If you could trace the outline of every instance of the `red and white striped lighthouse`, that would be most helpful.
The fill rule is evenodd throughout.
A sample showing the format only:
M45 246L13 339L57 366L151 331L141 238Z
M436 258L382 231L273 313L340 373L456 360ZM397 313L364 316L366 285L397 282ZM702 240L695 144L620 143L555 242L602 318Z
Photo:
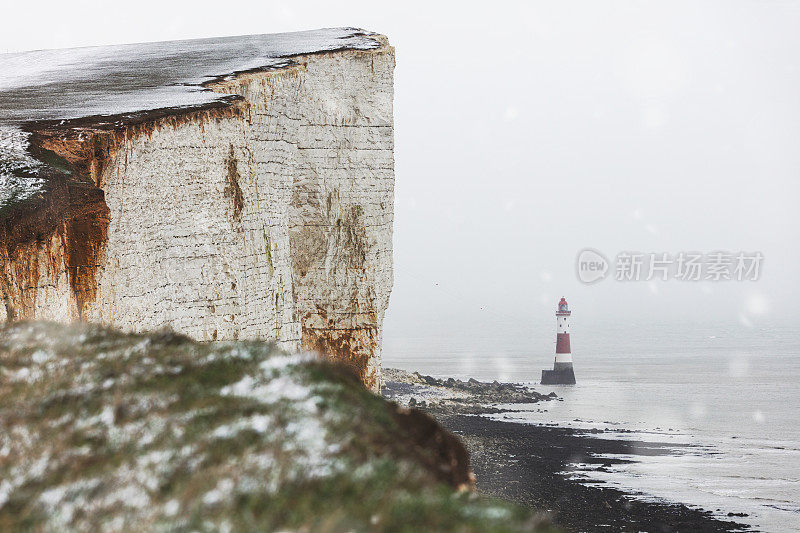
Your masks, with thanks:
M555 358L553 370L543 370L541 384L576 384L573 366L570 343L570 326L569 321L571 314L568 307L567 301L562 297L558 304L556 313L557 325L557 337Z

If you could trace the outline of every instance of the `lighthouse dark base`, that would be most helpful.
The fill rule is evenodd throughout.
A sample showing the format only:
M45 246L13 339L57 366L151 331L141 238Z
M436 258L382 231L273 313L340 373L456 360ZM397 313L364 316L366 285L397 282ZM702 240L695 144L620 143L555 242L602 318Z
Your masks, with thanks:
M576 384L576 380L573 368L571 363L556 363L553 370L542 370L541 384L546 385L569 385Z

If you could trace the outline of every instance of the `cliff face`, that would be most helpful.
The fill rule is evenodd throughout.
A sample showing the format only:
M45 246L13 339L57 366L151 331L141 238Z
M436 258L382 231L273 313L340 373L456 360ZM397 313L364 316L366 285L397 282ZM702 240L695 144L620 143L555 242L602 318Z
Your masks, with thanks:
M384 37L371 36L374 46L297 55L277 67L252 70L204 82L218 99L205 105L123 115L27 123L31 152L41 160L63 158L62 163L48 166L45 192L6 211L0 223L0 289L3 299L0 320L36 319L97 321L133 332L168 326L197 340L275 339L282 348L317 350L351 366L369 388L379 386L381 327L392 284L393 160L392 80L395 55Z

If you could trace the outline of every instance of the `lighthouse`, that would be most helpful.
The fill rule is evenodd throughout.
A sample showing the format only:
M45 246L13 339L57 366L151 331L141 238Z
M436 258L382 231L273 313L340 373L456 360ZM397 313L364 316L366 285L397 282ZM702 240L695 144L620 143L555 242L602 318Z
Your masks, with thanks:
M576 382L573 367L570 344L570 338L569 334L570 326L569 321L571 313L568 307L567 301L562 297L558 304L556 313L557 325L557 337L555 358L553 370L543 370L542 375L541 384L549 385L556 384L575 384Z

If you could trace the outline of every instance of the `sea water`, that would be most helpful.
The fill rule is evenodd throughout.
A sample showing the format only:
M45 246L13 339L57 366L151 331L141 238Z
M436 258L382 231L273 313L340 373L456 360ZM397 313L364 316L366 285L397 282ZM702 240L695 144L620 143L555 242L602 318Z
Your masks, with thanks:
M544 392L554 391L564 400L522 407L524 411L499 415L502 420L607 430L598 437L675 443L675 454L652 457L636 455L633 462L598 471L576 464L567 475L603 481L644 498L679 502L709 510L726 519L728 513L746 513L750 516L730 518L764 531L800 531L800 328L791 324L755 326L676 323L665 324L603 323L582 324L573 320L571 339L577 386L539 386L541 369L552 367L555 335L550 323L517 331L513 326L473 327L445 335L418 330L414 336L388 327L384 347L384 364L435 376L521 382Z

